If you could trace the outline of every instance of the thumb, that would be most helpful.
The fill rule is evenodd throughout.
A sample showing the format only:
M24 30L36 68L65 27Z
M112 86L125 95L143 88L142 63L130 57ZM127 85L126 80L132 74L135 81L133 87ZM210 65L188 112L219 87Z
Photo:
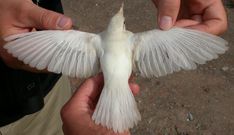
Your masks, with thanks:
M102 74L100 72L99 74L84 81L79 88L73 95L69 102L76 104L81 102L80 101L87 103L91 98L91 100L92 102L96 102L98 99L103 87L104 83L104 78Z
M174 24L177 18L179 12L180 6L180 0L155 0L154 2L158 9L158 24L160 28L160 29L165 30L167 30L171 28Z
M39 7L38 6L33 4L28 9L27 23L30 27L34 27L40 29L70 29L72 27L72 23L71 19L61 14Z
M88 97L93 99L94 101L97 97L98 99L98 97L102 90L104 83L104 77L102 73L97 74L96 76L89 78L83 82L83 84L81 85L77 94L81 97Z

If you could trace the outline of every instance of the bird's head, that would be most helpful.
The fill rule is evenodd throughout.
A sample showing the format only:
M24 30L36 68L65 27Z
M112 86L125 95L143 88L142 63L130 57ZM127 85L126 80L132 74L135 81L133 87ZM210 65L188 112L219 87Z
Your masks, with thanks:
M122 5L119 11L112 17L108 26L108 31L116 32L120 32L125 31L125 19L123 15L123 8L124 4L122 2Z

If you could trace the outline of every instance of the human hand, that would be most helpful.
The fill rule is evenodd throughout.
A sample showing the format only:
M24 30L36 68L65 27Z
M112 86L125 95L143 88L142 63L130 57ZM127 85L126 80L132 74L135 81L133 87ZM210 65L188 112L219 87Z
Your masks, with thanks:
M63 130L65 135L130 135L130 134L127 130L125 133L119 134L113 132L113 131L99 125L96 125L92 119L92 115L102 90L104 81L103 80L103 76L99 74L97 76L87 79L74 94L70 100L65 104L61 111L61 115L63 122ZM133 94L137 94L139 91L139 87L137 84L130 82L129 85L133 93Z
M11 55L7 53L7 51L2 47L5 43L3 40L4 37L14 34L22 33L31 31L35 28L40 29L70 29L72 25L72 23L71 19L60 14L41 8L36 5L30 0L9 0L5 1L1 0L0 3L0 13L1 11L0 18L0 56L3 61L10 67L16 69L20 69L32 71L36 71L39 72L35 69L31 68L23 63L19 61Z
M158 9L158 23L160 28L164 30L167 30L174 26L182 27L186 27L203 31L213 34L217 35L221 34L226 31L227 27L227 18L225 10L221 0L153 0L154 3Z

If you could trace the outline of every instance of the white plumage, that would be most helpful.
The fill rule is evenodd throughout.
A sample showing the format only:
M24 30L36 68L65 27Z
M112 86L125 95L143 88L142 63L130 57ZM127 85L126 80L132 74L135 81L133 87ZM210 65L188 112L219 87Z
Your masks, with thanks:
M27 64L40 70L47 69L52 72L59 73L73 77L86 78L94 75L101 71L104 73L104 87L94 113L92 117L96 124L100 124L112 129L116 132L122 132L134 126L141 118L135 101L128 84L128 80L133 70L139 72L144 77L157 77L166 75L183 69L188 70L196 68L196 64L204 64L205 62L216 58L227 50L227 42L221 38L210 34L194 30L182 28L173 28L167 31L153 30L135 34L125 29L123 13L123 6L118 13L112 18L107 29L101 33L97 34L88 33L74 30L65 30L67 31L53 30L39 31L9 36L5 40L9 42L3 47L15 57Z

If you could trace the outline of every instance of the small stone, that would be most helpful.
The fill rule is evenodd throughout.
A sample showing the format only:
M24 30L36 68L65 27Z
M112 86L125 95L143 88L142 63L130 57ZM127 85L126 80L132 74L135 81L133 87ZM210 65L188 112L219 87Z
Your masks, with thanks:
M187 119L185 120L189 121L193 121L194 120L193 115L189 112L187 115Z
M226 66L221 68L223 69L221 70L225 71L229 70L229 67Z
M209 88L204 86L203 88L202 86L202 90L207 93L209 93L210 89Z
M202 128L201 127L201 124L199 123L197 123L195 128L198 129Z
M148 122L150 125L153 120L153 118L150 118L148 121Z
M138 103L142 103L142 101L141 100L137 100Z
M186 106L183 104L181 104L182 109L184 107Z
M160 85L161 84L160 81L156 81L155 83L156 85Z

